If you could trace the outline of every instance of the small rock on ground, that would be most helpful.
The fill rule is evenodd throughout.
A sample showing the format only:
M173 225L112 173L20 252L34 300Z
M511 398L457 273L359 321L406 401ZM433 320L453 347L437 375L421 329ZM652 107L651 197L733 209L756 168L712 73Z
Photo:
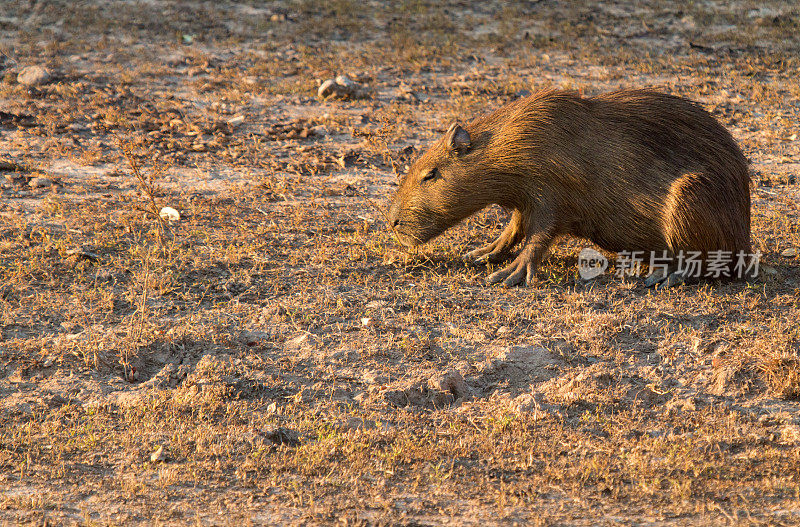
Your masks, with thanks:
M359 90L358 85L343 74L333 79L328 80L322 83L318 90L318 96L323 99L328 98L334 98L345 99L356 96Z
M163 445L159 445L155 451L151 453L150 459L152 463L162 462L166 460L166 453Z
M31 86L36 86L44 84L50 81L52 77L48 70L41 66L36 65L34 66L29 66L22 69L17 76L17 82L24 85Z
M53 182L49 178L43 177L36 177L32 179L28 183L31 188L43 188L52 186Z
M465 399L471 396L471 390L464 380L461 374L455 370L450 370L438 376L432 380L432 387L439 391L451 393L455 399Z

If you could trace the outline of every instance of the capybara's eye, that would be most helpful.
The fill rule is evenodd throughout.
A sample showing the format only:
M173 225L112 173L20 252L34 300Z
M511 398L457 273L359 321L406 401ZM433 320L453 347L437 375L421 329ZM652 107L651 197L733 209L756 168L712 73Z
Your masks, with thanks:
M422 181L428 181L438 177L439 173L439 169L435 167L431 169L423 176Z

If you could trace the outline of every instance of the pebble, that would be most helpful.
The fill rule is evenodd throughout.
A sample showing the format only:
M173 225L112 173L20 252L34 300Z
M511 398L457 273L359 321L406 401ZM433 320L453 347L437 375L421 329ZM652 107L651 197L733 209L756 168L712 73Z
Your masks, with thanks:
M318 89L318 96L321 98L325 98L329 96L333 95L337 88L335 80L330 79L322 83Z
M159 445L155 451L151 453L150 459L152 463L162 462L166 460L166 453L163 445Z
M29 66L22 69L17 76L17 82L24 85L31 86L35 86L45 84L50 81L52 77L46 68L36 65L34 66Z
M245 121L245 117L242 115L237 115L228 120L226 123L232 127L236 127L240 125Z
M41 188L48 187L52 186L53 181L48 178L44 177L35 177L30 180L28 184L32 188Z
M160 211L159 215L163 219L171 222L175 222L179 221L181 217L179 212L175 209L171 207L163 207Z
M781 256L786 257L793 257L797 256L798 252L797 248L792 247L785 250L781 253Z
M346 76L341 75L333 79L327 80L321 84L318 90L318 96L323 99L330 98L347 99L356 96L358 89L358 85Z

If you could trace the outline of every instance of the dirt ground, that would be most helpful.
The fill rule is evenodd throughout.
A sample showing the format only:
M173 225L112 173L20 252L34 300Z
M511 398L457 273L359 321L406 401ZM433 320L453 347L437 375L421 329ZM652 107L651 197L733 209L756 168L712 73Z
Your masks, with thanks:
M315 0L242 1L4 0L0 19L0 523L12 525L246 524L429 525L800 525L800 61L800 5L781 1L631 2L554 1L478 2ZM653 292L636 279L605 275L586 283L577 274L577 254L589 241L562 239L542 266L532 288L485 286L488 268L465 265L460 256L498 235L508 214L489 208L414 253L399 248L382 215L405 167L456 118L464 120L543 87L564 87L590 95L622 87L648 87L695 99L730 129L752 164L753 244L762 254L760 277L749 283L708 282ZM318 85L341 74L358 83L348 99L317 97ZM175 208L180 220L160 219L162 207Z

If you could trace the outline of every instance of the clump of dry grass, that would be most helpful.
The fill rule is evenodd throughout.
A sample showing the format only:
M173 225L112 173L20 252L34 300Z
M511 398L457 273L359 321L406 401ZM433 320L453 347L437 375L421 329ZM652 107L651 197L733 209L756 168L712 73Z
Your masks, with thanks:
M795 355L786 355L780 356L775 356L764 359L759 369L767 384L773 392L786 399L800 399L800 359Z

